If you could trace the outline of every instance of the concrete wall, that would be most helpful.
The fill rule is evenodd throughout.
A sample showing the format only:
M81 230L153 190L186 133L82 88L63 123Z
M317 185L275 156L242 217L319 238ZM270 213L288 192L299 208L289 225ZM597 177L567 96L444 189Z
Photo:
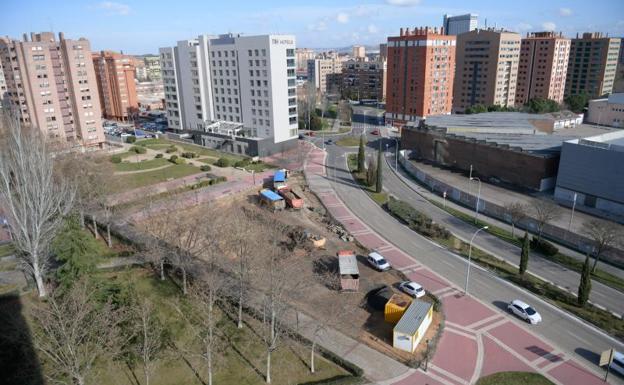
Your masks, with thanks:
M401 145L403 149L413 150L414 159L422 159L445 166L467 171L473 166L473 176L478 176L483 179L494 178L510 184L534 190L541 191L553 188L557 171L559 159L555 156L549 157L536 156L529 153L479 142L442 134L433 130L421 129L402 130Z

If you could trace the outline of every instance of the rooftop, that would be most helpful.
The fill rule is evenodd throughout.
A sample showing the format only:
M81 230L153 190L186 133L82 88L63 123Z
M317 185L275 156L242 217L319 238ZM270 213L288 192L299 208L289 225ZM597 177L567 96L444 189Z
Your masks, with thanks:
M419 300L414 300L405 312L400 320L394 328L394 332L401 333L407 335L413 335L418 330L429 311L432 306L431 303Z
M616 151L620 152L624 152L624 129L615 131L585 138L572 140L569 142L581 145L602 148L606 150Z

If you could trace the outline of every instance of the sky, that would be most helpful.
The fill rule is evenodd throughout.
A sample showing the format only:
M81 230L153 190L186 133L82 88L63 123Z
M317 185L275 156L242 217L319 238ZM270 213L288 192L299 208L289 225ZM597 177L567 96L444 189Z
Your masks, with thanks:
M81 0L1 0L0 35L21 38L23 33L45 31L64 32L67 38L84 37L90 39L93 50L113 50L131 54L157 53L159 47L172 46L179 40L194 38L200 34L241 33L247 35L276 33L296 35L297 47L322 48L340 48L357 44L376 45L386 41L387 36L398 35L400 27L441 26L444 13L452 14L475 13L479 15L479 25L497 26L522 33L547 30L561 31L570 38L583 31L598 31L607 33L611 36L624 36L624 0L514 0L370 0L366 1L344 0L285 1L281 0L121 0L115 1Z

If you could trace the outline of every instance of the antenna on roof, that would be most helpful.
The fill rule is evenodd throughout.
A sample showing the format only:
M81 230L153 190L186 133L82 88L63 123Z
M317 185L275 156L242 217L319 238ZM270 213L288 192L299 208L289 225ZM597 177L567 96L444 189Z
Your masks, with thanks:
M487 29L487 18L485 18L485 29Z

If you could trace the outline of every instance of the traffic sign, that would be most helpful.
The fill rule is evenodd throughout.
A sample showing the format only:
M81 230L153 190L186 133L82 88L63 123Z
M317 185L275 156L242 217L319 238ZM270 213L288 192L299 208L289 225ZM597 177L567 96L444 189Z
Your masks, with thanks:
M610 349L602 352L600 358L599 366L603 366L610 365L613 360L614 353L614 349Z

